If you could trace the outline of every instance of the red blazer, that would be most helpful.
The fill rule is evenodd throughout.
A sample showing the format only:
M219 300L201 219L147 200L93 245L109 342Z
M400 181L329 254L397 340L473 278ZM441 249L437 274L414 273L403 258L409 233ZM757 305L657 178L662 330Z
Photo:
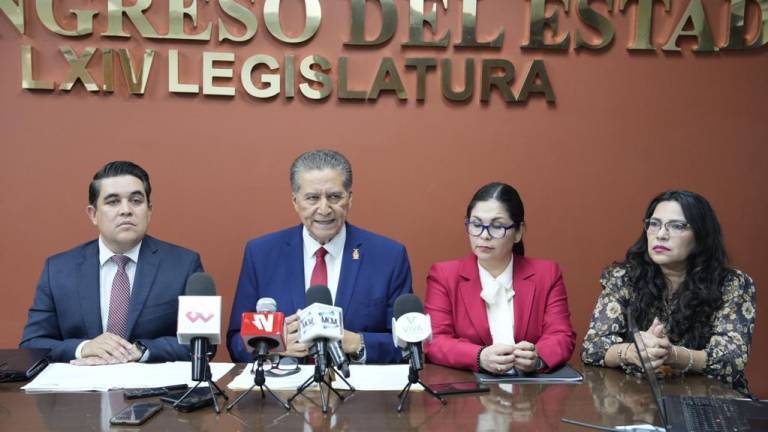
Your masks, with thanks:
M434 339L424 347L428 358L434 363L455 368L477 370L477 356L480 348L493 344L489 326L485 301L479 296L482 290L476 256L472 254L462 259L437 263L430 268L427 281L425 309L431 318ZM514 334L516 342L525 341L534 343L540 356L550 368L557 367L570 359L574 349L576 335L571 325L566 292L559 266L552 261L515 256L513 265L514 313Z

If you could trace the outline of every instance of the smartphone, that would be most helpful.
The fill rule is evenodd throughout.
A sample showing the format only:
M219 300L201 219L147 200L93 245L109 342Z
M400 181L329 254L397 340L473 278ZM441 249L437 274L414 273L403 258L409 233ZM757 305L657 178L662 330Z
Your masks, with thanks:
M133 389L129 389L125 390L124 395L124 399L134 399L151 397L158 396L163 396L167 395L173 391L184 390L188 389L188 385L184 384L174 385L163 387L151 388Z
M213 405L213 399L209 387L198 387L191 392L182 402L175 406L176 409L182 412L190 412L205 407ZM187 392L185 391L178 392L169 394L160 398L160 400L167 403L174 404Z
M460 394L483 393L490 392L489 387L483 384L473 381L467 382L459 382L445 383L429 384L430 388L435 391L438 395L453 395Z
M162 409L162 405L158 403L137 403L129 406L110 419L110 424L115 425L140 425Z

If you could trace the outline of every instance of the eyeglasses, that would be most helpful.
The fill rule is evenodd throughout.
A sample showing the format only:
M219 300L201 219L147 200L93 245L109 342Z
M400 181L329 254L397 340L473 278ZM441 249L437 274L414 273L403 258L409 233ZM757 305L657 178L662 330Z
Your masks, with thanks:
M265 375L273 377L279 377L291 375L298 373L300 370L297 359L293 357L284 357L280 356L278 360L274 363L271 358L264 363L263 367L265 371ZM251 373L254 373L253 368Z
M658 233L663 226L669 233L671 235L675 236L683 234L691 226L688 222L672 220L662 223L661 220L654 218L644 219L644 228L647 233L652 234Z
M521 223L513 223L508 225L490 224L487 225L483 224L479 221L473 221L467 218L464 223L468 234L477 237L482 236L483 232L486 230L491 238L499 239L504 237L508 230L518 227Z

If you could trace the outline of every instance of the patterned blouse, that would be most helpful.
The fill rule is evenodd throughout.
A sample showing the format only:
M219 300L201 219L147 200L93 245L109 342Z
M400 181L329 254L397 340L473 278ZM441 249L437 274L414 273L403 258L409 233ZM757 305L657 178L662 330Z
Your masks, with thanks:
M746 365L754 330L756 298L754 283L750 277L739 270L735 270L732 275L727 277L723 289L723 305L712 316L712 334L704 350L707 356L706 364L702 373L729 383L738 390L746 390L747 386L743 371ZM605 354L612 345L631 341L624 310L632 302L629 286L627 265L618 264L610 266L603 271L600 280L603 290L596 304L590 324L582 346L582 361L586 364L604 366Z

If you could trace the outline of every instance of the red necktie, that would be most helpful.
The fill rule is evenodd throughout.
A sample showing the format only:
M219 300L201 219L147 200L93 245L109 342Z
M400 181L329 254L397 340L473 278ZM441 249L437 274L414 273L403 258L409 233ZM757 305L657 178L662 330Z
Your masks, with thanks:
M127 340L127 329L128 311L130 299L130 283L125 268L130 259L127 255L115 255L110 259L116 264L118 268L113 279L110 300L107 327L107 331L123 338Z
M327 270L326 264L324 259L327 254L327 250L320 246L314 254L316 261L311 277L310 282L310 286L320 285L327 286L328 283Z

